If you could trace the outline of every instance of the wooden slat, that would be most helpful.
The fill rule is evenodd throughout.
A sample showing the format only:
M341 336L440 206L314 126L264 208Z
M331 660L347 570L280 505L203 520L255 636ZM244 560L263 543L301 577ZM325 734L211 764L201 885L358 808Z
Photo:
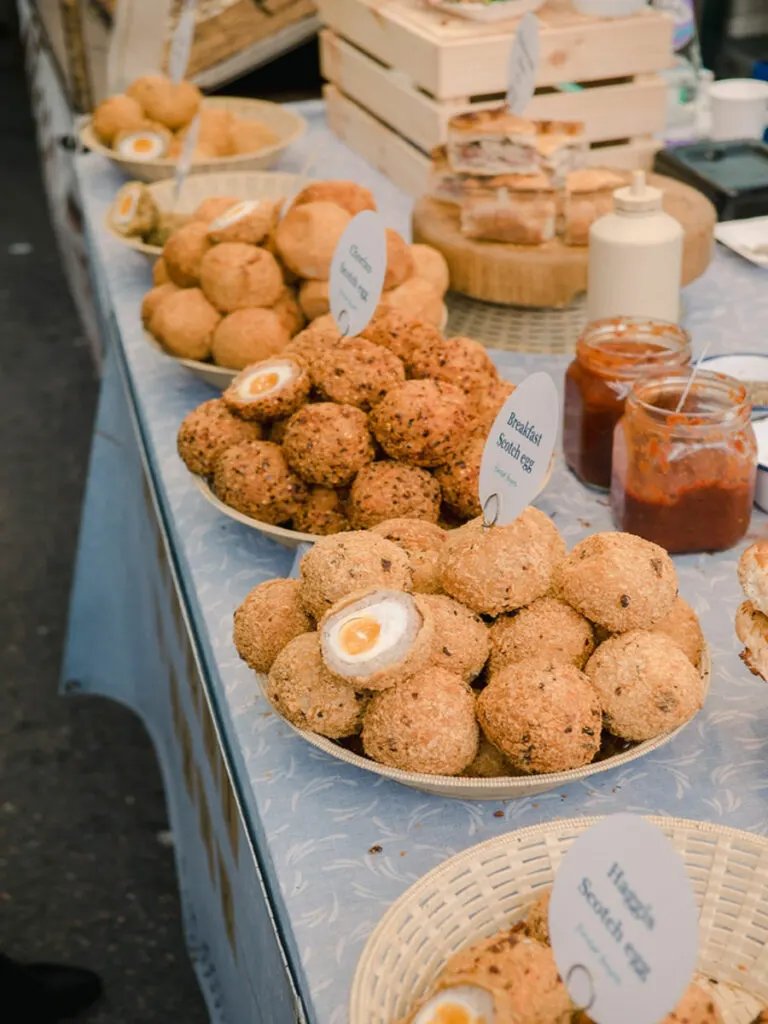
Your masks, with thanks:
M483 25L452 17L410 0L319 0L318 7L324 24L388 66L397 68L436 98L446 99L505 92L507 83L507 59L515 32L515 21ZM649 9L624 19L593 19L556 6L545 5L539 12L541 53L537 86L630 76L656 71L672 64L672 20L664 13Z
M407 194L417 197L426 191L429 169L429 159L413 146L341 93L333 85L325 85L323 92L326 104L327 121L332 131L352 149L385 175Z
M414 86L403 73L383 65L329 30L321 32L320 48L322 73L331 83L425 151L445 141L448 120L457 112L492 105L458 100L436 101ZM664 128L666 105L666 85L659 75L646 75L629 82L585 89L579 92L546 93L535 96L526 113L533 118L560 120L584 120L589 141L602 141L624 137L630 125L633 136L659 132Z

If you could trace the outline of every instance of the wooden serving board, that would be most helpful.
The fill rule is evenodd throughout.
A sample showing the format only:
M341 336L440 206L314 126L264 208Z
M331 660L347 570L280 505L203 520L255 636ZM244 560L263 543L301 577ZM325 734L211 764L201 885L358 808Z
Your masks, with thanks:
M478 241L464 237L460 232L458 207L422 196L415 205L413 215L413 238L415 242L426 243L441 251L449 264L452 290L479 300L513 306L561 308L571 303L587 286L588 247L568 247L558 238L537 247ZM682 283L688 284L702 274L710 262L714 243L715 208L704 195L687 185L665 176L649 174L648 182L664 191L664 209L681 223L685 232Z

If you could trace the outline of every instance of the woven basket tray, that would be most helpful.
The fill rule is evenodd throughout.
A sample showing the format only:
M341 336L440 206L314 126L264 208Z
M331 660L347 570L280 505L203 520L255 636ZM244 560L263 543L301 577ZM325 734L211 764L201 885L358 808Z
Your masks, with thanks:
M581 818L516 831L466 850L424 876L393 904L369 938L358 965L350 996L350 1024L395 1024L427 990L449 955L521 919L546 886L551 885L561 860L575 839L601 819ZM709 824L670 818L648 818L664 830L685 863L700 911L699 975L728 1024L749 1024L768 1002L768 841L764 838Z
M237 200L289 198L314 180L290 173L265 171L231 171L205 174L192 174L185 180L178 202L175 202L175 182L172 178L149 184L148 190L160 210L191 214L204 199L219 196L231 196ZM111 222L109 210L104 220L106 229L118 242L155 260L162 254L162 247L150 245L135 237L126 237L115 230Z
M306 121L292 110L284 106L266 101L231 97L206 97L203 102L204 106L229 111L241 118L257 120L270 127L278 137L278 142L255 153L230 156L196 162L193 166L197 173L207 173L229 170L243 171L270 168L286 148L301 138L306 129ZM146 182L160 181L175 176L176 162L170 159L139 161L118 156L115 151L100 143L92 129L90 117L82 125L79 135L82 145L88 149L98 153L115 163L129 178Z
M467 800L507 800L534 796L621 766L650 753L669 743L688 723L675 730L639 744L623 752L577 769L557 773L484 779L421 774L388 767L353 752L325 737L290 726L305 740L336 759L416 789L441 796ZM709 690L711 674L711 661L709 649L706 645L702 653L700 669L705 686L705 697ZM257 674L258 681L265 696L266 676Z

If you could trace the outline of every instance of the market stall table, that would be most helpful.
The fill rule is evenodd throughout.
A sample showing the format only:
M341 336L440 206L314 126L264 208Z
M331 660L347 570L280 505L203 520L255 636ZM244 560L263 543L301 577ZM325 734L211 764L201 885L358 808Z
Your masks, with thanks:
M306 743L271 711L232 645L232 612L255 584L291 572L293 553L217 513L202 497L176 452L176 432L184 415L214 393L146 342L139 317L140 300L150 283L150 263L120 246L103 229L104 214L122 179L104 159L87 153L77 161L105 351L104 377L85 506L64 676L65 690L110 695L140 713L156 745L168 793L188 942L213 1019L239 1024L254 1020L345 1024L351 978L367 936L385 909L415 880L452 853L516 827L567 817L624 810L707 820L768 834L767 774L768 694L739 661L733 619L741 597L735 569L740 551L676 559L682 593L699 615L714 658L712 688L705 709L670 745L640 761L551 793L506 804L458 801L424 795L332 760ZM768 327L768 292L763 271L721 250L707 273L684 293L696 353L709 342L709 353L761 350ZM282 162L281 170L298 170L313 149L317 154L314 177L352 177L373 189L386 222L407 233L411 201L328 133L320 103L298 105L312 129ZM606 499L586 490L566 471L559 454L557 468L540 502L571 545L588 533L612 527ZM560 388L568 358L493 353L502 375L516 381L535 369L550 372ZM749 539L768 534L765 517L755 512Z

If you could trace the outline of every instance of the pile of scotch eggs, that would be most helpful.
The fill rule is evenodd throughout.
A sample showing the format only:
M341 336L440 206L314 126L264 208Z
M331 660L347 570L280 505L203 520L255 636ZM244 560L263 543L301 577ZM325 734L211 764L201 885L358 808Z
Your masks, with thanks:
M185 418L178 433L178 450L189 470L207 479L219 500L252 519L317 535L369 528L394 517L420 520L430 524L457 525L479 514L478 479L484 443L493 420L515 387L501 378L481 343L462 337L445 339L433 324L408 317L391 308L381 308L358 337L343 338L330 314L316 319L276 355L244 369L219 399L209 400Z
M143 299L141 314L145 328L171 355L240 370L271 357L285 354L293 338L309 323L330 314L329 279L333 256L341 236L356 214L377 208L371 192L351 181L320 181L303 188L283 214L284 199L243 200L225 196L207 197L192 213L188 221L173 229L153 270L153 287ZM438 327L444 315L443 296L449 286L449 271L443 255L428 246L407 244L394 229L386 228L387 262L381 305ZM119 233L145 236L153 221L145 189L133 182L117 197L111 216L111 223ZM154 222L163 230L169 218L155 215ZM385 369L392 371L391 359Z
M517 1024L560 1024L568 1019L580 1024L591 1024L590 1018L574 1006L558 970L551 946L549 923L549 909L551 890L547 889L530 908L524 920L458 951L449 957L423 999L409 1012L400 1024L448 1024L453 1021L471 1024L513 1021ZM692 980L675 1007L659 1024L723 1024L723 1017L708 990ZM768 1016L764 1011L753 1024L762 1024Z
M448 776L495 777L563 772L590 764L613 738L630 745L668 733L688 721L703 704L705 689L699 666L705 642L695 613L679 596L675 568L667 552L651 542L623 533L597 533L578 543L570 552L551 518L530 506L511 524L490 527L479 517L450 532L423 520L402 518L381 522L372 529L322 537L301 559L299 579L274 579L255 587L235 613L234 642L243 661L266 678L265 693L272 706L294 727L323 735L383 765L412 773Z
M240 117L218 106L203 106L203 95L193 82L185 80L175 83L164 74L150 74L135 79L123 93L110 96L95 108L91 122L93 131L99 141L122 157L138 161L165 159L176 161L180 157L193 121L199 114L200 122L192 158L193 162L258 152L278 142L278 137L271 128L257 119Z

